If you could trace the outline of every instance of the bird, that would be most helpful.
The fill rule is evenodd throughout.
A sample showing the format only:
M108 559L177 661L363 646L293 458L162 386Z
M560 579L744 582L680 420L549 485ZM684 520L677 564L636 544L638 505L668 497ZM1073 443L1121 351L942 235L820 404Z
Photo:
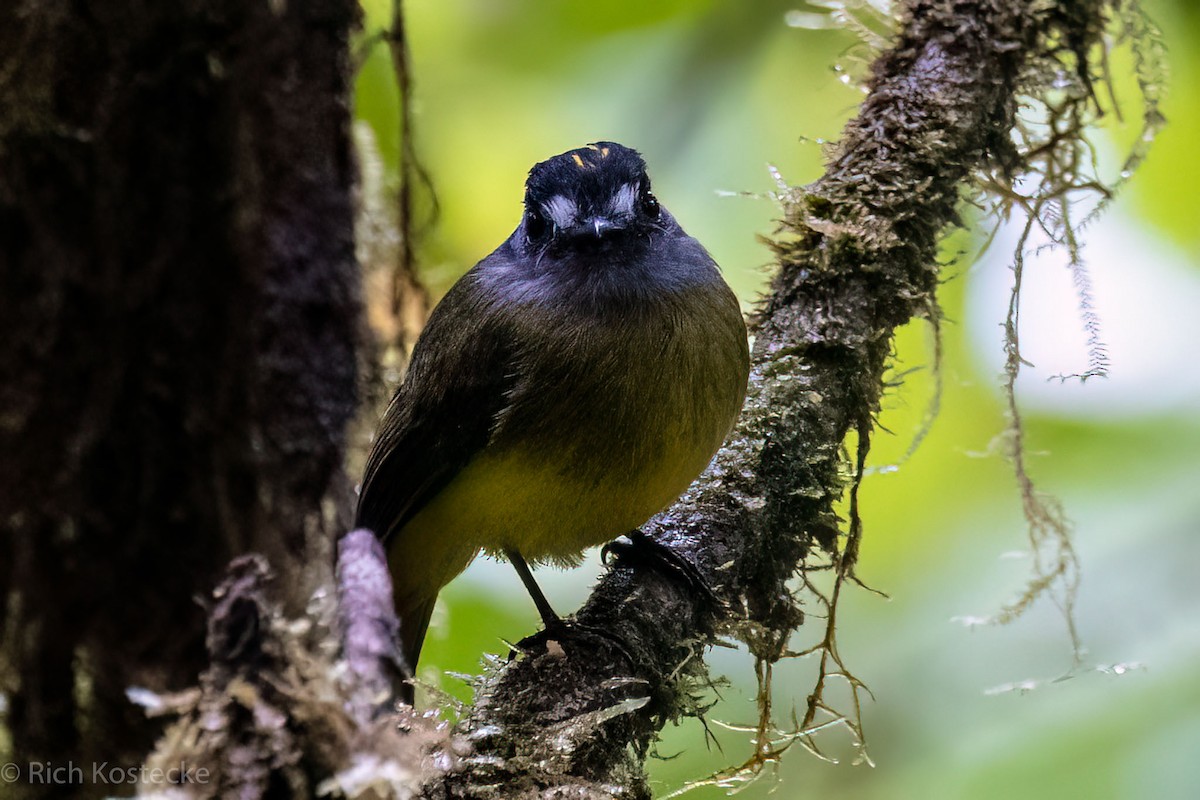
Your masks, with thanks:
M749 371L747 330L739 302L706 249L685 231L653 194L645 161L635 149L601 140L536 163L527 176L522 218L510 237L459 279L434 308L413 349L408 368L379 425L365 466L357 507L357 527L369 528L384 544L393 585L401 652L409 670L415 670L437 594L482 552L512 562L547 627L561 622L535 582L529 565L578 566L584 551L635 530L679 497L709 463L734 426L744 399ZM411 685L402 697L412 703Z

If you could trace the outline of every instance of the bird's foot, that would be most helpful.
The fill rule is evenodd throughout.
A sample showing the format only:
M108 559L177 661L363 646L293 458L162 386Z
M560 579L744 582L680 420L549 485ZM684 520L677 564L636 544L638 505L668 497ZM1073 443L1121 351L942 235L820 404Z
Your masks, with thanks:
M601 549L601 557L604 564L623 563L636 568L649 567L685 585L704 598L718 609L724 608L725 604L712 589L696 565L673 549L639 530L633 530L623 537L607 544Z
M509 660L513 659L520 653L536 655L544 652L562 657L566 654L563 644L572 640L589 639L605 643L610 650L614 651L633 668L636 664L623 639L614 633L603 628L583 623L573 619L556 618L552 620L544 620L545 627L540 631L523 639L514 645L509 654Z

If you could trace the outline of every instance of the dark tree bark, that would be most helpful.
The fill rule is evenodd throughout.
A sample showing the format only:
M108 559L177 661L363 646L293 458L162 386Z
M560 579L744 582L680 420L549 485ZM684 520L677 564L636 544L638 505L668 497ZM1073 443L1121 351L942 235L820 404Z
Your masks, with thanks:
M231 556L252 549L270 557L288 609L299 610L312 587L329 579L330 533L345 526L349 491L342 472L344 426L356 408L360 312L351 195L355 173L348 137L348 39L359 14L354 0L295 2L84 0L17 1L0 4L0 527L0 589L4 589L3 683L15 761L140 763L160 727L125 699L125 687L178 688L193 685L204 663L204 614L196 599L207 595ZM104 794L106 786L42 787L33 794Z

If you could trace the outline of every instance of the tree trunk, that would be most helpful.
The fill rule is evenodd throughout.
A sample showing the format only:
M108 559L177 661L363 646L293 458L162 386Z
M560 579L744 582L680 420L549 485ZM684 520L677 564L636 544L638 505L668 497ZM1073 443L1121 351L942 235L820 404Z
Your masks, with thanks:
M13 761L140 763L159 729L124 697L129 685L161 690L191 686L204 664L204 611L199 604L232 556L250 550L266 554L279 575L286 608L300 610L311 587L330 580L331 532L346 527L349 491L342 469L345 424L356 409L360 316L351 195L355 173L348 135L348 40L359 14L354 0L245 3L237 0L44 2L13 1L0 8L0 430L0 589L4 589L2 687L8 698ZM117 791L85 781L77 786L32 786L31 796L89 796Z

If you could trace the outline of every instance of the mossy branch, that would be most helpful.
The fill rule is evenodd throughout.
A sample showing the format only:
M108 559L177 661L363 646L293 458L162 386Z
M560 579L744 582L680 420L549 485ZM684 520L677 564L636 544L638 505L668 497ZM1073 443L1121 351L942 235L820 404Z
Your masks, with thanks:
M1016 0L907 0L894 41L872 64L860 113L848 123L819 181L782 194L784 218L772 244L779 270L754 320L754 361L748 397L739 426L708 470L676 505L650 522L646 531L694 563L723 602L714 603L667 577L617 562L575 617L586 626L612 631L626 643L626 652L592 639L542 644L483 680L474 710L460 728L476 743L467 769L428 789L431 796L489 796L569 787L603 793L620 784L634 796L648 795L641 763L660 726L696 707L690 691L705 679L700 653L722 633L746 641L765 677L772 663L788 654L787 641L804 617L788 581L817 567L805 562L819 552L835 573L827 607L832 619L839 591L852 574L862 527L852 507L848 538L843 540L834 504L861 473L894 333L899 326L936 308L937 246L944 229L957 223L959 195L988 180L1005 187L1027 169L1027 158L1013 138L1021 98L1049 93L1057 67L1071 59L1081 84L1091 86L1090 60L1115 4L1098 0L1068 0L1054 4ZM844 720L816 694L792 738L774 736L768 710L757 731L756 754L746 765L748 775L779 756L781 741L806 741L811 728ZM831 666L820 677L848 680L856 696L862 684L841 665L832 626L819 646ZM858 434L855 468L845 469L842 448L849 432ZM852 733L861 734L858 719L846 719Z

